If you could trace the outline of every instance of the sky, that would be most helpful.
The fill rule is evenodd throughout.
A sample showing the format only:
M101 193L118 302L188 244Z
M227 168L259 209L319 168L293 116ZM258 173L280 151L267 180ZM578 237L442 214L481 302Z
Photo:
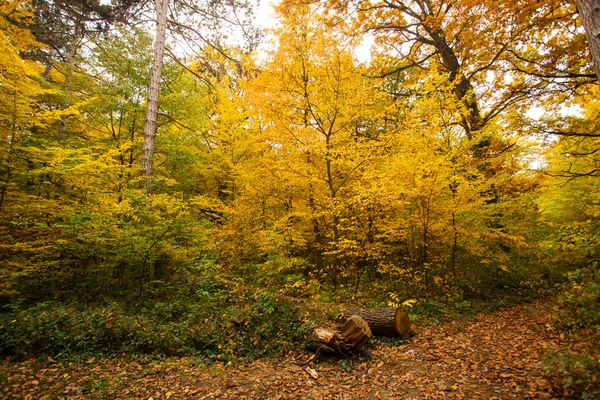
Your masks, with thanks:
M258 8L255 12L256 17L255 20L256 23L260 28L265 29L270 28L274 26L275 22L274 12L272 6L273 1L269 0L259 0L260 3Z
M275 14L272 5L277 3L277 0L259 0L259 6L255 11L255 24L263 30L274 27L276 23ZM362 44L356 48L355 55L360 62L367 62L371 60L370 49L373 44L374 40L373 36L367 35L363 40ZM266 41L268 41L267 37Z

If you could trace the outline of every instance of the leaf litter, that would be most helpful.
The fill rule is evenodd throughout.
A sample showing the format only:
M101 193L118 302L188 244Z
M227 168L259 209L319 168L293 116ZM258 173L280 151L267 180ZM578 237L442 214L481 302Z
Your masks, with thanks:
M552 329L551 309L548 302L539 302L479 316L473 320L460 319L440 325L415 326L418 333L408 344L392 346L379 342L369 348L362 357L350 360L316 360L305 353L293 353L278 359L260 359L243 365L229 366L218 363L211 365L199 363L192 358L145 359L115 358L93 358L80 362L58 362L53 359L16 362L4 359L0 364L0 399L50 399L55 398L78 399L239 399L465 399L529 399L562 398L568 396L561 387L562 372L543 361L548 354L566 349L585 349L587 345L584 339L563 334Z

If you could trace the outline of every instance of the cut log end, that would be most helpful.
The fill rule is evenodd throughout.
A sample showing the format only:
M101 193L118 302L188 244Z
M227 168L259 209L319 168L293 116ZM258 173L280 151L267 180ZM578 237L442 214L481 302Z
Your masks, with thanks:
M345 351L355 353L360 351L368 340L372 337L372 333L368 324L360 316L351 316L342 327L339 335L341 339L340 347Z
M396 330L398 334L401 338L409 338L415 335L413 331L412 332L410 320L408 314L405 310L401 308L397 308L394 317L394 322Z

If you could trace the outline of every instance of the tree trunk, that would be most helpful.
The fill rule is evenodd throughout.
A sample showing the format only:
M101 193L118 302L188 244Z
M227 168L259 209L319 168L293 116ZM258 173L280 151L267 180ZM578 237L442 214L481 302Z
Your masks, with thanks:
M359 316L367 322L374 336L381 336L407 338L414 336L408 314L404 309L400 308L361 309L355 309L349 308L343 310L343 316L347 317L355 315Z
M349 318L340 329L339 333L329 329L321 328L315 328L309 336L307 340L309 349L317 353L337 354L344 357L351 353L356 354L362 349L364 345L372 336L369 326L361 317L355 315Z
M594 67L597 77L600 77L600 0L577 0L576 5L587 36L589 46L593 61Z
M168 0L155 0L157 23L157 29L151 78L148 93L148 102L144 132L144 140L142 156L142 171L144 178L142 185L149 190L153 169L153 164L154 144L157 130L158 102L162 72L166 30L168 4Z

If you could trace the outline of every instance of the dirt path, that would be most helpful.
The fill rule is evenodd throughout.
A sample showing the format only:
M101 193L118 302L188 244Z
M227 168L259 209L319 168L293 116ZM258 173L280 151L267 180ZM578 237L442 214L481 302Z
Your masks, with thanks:
M550 318L547 304L537 303L481 316L471 321L456 322L439 326L416 326L418 335L410 344L394 347L379 344L369 350L365 359L311 363L319 377L313 379L299 360L308 358L305 354L290 356L281 360L260 360L240 367L207 366L195 363L192 359L175 358L159 361L127 361L111 359L90 359L83 363L75 364L30 361L19 363L4 361L0 364L0 398L65 398L182 399L187 398L216 399L493 399L560 398L560 374L542 362L546 353L568 347L576 350L585 347L585 343L559 334L550 328Z

